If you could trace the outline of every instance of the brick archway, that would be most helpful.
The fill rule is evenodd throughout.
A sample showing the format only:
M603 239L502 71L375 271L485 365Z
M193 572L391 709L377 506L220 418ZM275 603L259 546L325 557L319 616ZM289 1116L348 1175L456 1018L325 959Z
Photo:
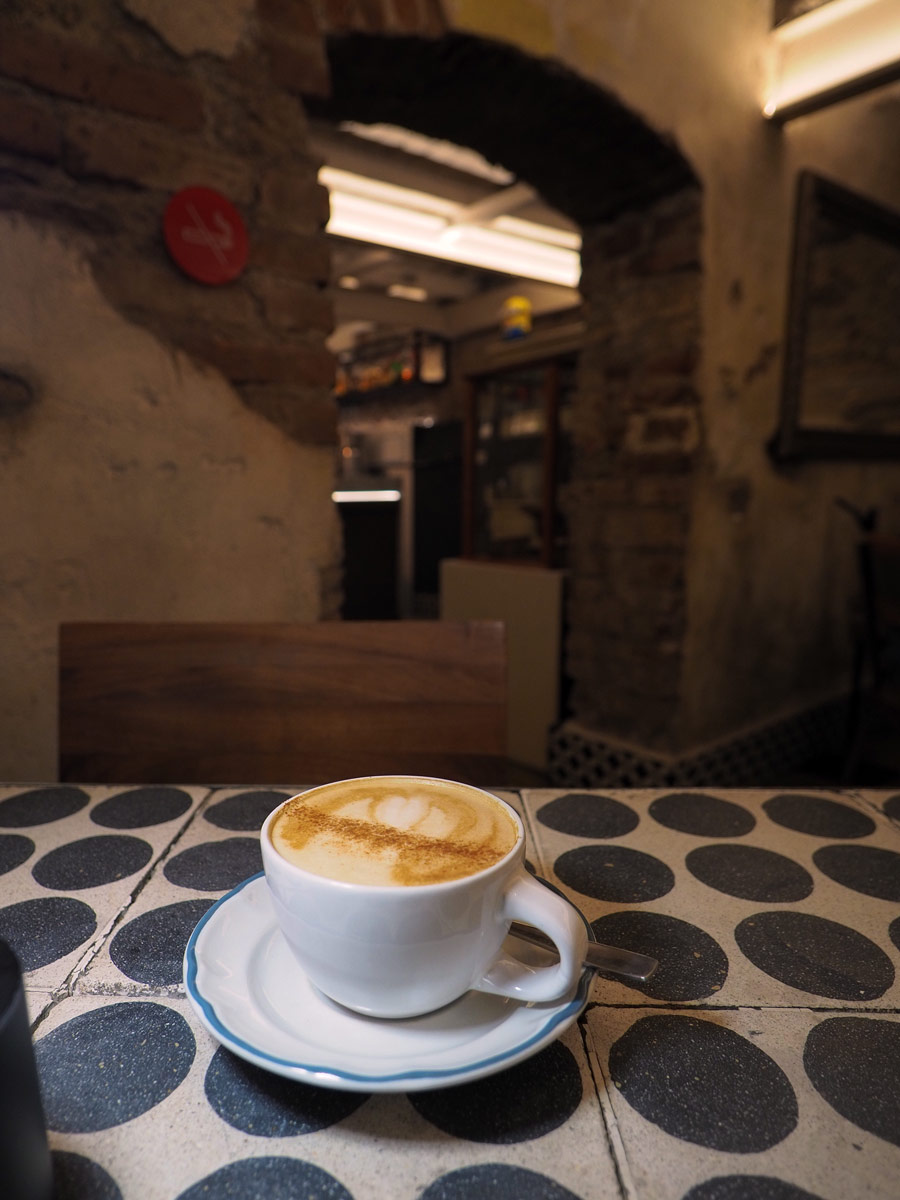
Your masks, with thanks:
M567 669L571 682L569 725L588 737L622 739L653 752L676 749L686 611L686 565L694 475L700 449L699 398L695 379L700 346L701 230L700 188L692 168L678 148L604 90L551 60L534 58L511 46L465 34L386 36L355 30L326 37L330 91L304 98L311 115L336 121L386 122L469 147L510 170L583 228L582 285L586 331L573 410L575 452L572 478L562 498L570 533Z
M623 211L642 207L697 182L691 167L679 150L603 89L557 63L527 55L515 47L462 33L448 33L441 37L371 35L357 32L326 37L331 94L307 96L306 107L311 114L337 121L347 119L391 123L472 148L534 186L548 203L584 226L609 221Z

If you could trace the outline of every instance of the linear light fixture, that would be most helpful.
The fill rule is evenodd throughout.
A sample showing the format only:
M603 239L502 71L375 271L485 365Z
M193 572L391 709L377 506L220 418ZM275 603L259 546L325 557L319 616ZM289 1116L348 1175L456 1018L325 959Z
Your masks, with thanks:
M323 166L318 177L330 192L331 214L326 230L332 234L523 277L575 288L580 278L579 235L531 222L500 215L481 225L459 219L465 207L431 194L384 183L345 171Z
M779 26L771 32L770 78L763 104L764 116L779 122L808 113L900 77L900 0L829 0L825 4Z
M390 502L398 502L401 498L400 491L395 489L346 490L336 489L331 494L331 499L336 503Z
M565 230L537 224L537 223L506 215L498 215L492 223L493 227L502 232L552 245L568 248L580 253L581 245L581 238L579 234Z

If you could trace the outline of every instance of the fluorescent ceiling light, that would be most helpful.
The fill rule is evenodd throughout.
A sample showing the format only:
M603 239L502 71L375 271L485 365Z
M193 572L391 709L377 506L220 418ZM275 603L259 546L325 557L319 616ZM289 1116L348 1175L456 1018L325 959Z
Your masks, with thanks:
M410 208L403 208L393 204L339 191L332 191L330 197L331 215L327 231L387 245L395 244L391 239L409 240L418 245L420 240L438 236L448 228L448 221L442 217ZM368 229L383 236L361 237Z
M492 228L517 236L540 241L547 244L573 249L580 252L582 239L578 233L559 228L539 224L527 220L501 214L492 223Z
M900 76L900 0L830 0L820 7L775 28L770 35L770 80L762 106L767 117L782 121L814 110Z
M459 205L452 201L432 194L401 186L388 183L341 169L324 166L319 171L318 180L331 191L395 205L403 209L436 214L451 220L459 210Z
M401 497L399 490L393 489L374 489L370 490L336 490L331 493L331 499L337 503L380 502L398 502Z
M575 288L580 278L580 238L558 229L501 215L481 226L458 219L464 208L446 199L323 166L318 177L330 191L331 215L326 229L331 234L523 277Z

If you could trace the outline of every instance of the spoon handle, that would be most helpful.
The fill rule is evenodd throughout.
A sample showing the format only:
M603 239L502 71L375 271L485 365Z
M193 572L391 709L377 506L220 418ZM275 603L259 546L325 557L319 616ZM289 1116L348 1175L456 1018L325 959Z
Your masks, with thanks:
M598 943L588 943L584 961L585 965L597 969L640 981L645 981L651 977L658 965L657 960L639 953ZM537 929L519 922L512 922L509 933L520 939L549 950L555 949L551 940Z

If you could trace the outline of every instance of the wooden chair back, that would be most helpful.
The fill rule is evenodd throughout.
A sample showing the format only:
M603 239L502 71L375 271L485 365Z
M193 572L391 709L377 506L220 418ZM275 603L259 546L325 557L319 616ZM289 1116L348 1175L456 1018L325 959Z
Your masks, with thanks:
M59 643L59 762L62 781L122 783L218 783L303 785L370 774L426 774L496 784L504 780L486 778L506 760L506 650L504 625L494 621L405 621L270 623L74 623L61 625Z

